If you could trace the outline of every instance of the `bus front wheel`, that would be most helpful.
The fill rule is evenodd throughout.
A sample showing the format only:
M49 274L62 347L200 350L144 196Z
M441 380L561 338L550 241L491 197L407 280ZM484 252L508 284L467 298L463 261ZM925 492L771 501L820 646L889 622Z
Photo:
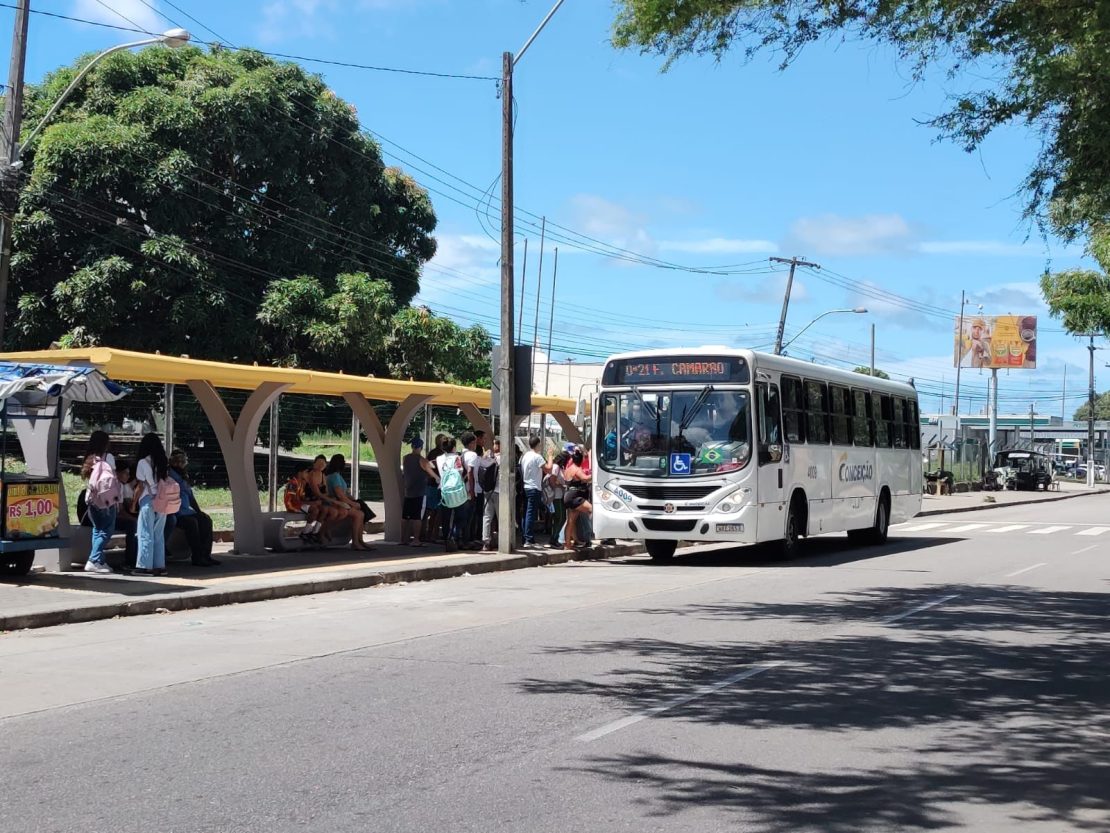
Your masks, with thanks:
M797 555L801 547L801 538L805 533L805 516L802 508L804 504L799 500L794 499L789 505L785 522L784 537L777 543L777 556L785 561Z
M665 540L646 540L645 544L647 551L653 562L658 563L667 563L672 560L676 550L677 542Z

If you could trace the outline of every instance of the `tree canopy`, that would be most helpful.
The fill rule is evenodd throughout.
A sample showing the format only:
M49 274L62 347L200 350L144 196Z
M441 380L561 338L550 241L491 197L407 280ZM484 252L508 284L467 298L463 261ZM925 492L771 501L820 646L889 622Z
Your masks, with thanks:
M379 147L361 131L354 109L296 64L276 62L254 51L153 48L113 55L97 65L43 132L23 152L25 177L19 198L8 317L10 346L24 348L98 344L224 360L254 360L369 373L476 382L487 376L489 336L436 318L437 349L407 333L414 316L407 306L418 290L422 265L435 254L435 216L427 193L410 176L383 163ZM89 56L27 88L24 124L35 125ZM468 351L467 360L444 365L439 354L448 345Z
M1095 420L1106 420L1110 419L1110 391L1098 395L1095 401ZM1090 410L1089 403L1085 403L1076 410L1073 418L1078 421L1084 421L1088 419Z
M865 375L871 376L872 372L870 366L858 366L853 368L853 372ZM873 374L875 378L890 380L890 377L888 373L880 369L876 368Z
M1068 270L1043 275L1040 282L1042 293L1053 317L1060 319L1065 329L1071 334L1110 333L1110 276L1093 270Z
M683 56L709 54L719 59L736 45L747 58L764 49L777 50L785 68L809 43L834 38L867 40L892 46L917 79L932 65L938 65L967 88L955 95L951 108L930 122L944 136L973 151L993 129L1012 123L1026 124L1039 134L1043 144L1025 182L1030 213L1066 237L1085 235L1093 241L1110 237L1110 2L1062 2L1058 0L1007 0L1001 3L978 0L618 0L613 43L665 56L669 63Z

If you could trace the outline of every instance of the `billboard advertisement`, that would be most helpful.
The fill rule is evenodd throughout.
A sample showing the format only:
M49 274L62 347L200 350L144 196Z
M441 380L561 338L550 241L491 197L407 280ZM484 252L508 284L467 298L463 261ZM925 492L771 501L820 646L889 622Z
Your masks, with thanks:
M1005 315L998 316L966 315L962 319L962 331L959 317L954 321L954 366L974 368L1023 368L1032 369L1036 367L1037 316Z

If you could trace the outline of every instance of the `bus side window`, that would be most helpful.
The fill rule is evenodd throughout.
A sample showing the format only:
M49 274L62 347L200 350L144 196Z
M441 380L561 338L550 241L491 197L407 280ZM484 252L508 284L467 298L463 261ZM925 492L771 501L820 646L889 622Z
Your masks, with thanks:
M784 376L781 380L781 385L785 434L787 441L791 443L801 443L805 441L805 406L804 393L801 380L796 378Z
M757 420L758 424L759 464L779 463L783 455L780 404L777 386L761 383L757 384L758 402Z
M872 417L875 439L875 443L877 447L889 448L891 444L888 416L891 412L891 401L888 395L873 393L871 399Z
M905 419L906 404L904 399L900 397L892 397L893 409L893 417L891 423L893 439L893 444L895 448L903 449L907 448L906 428Z
M905 407L907 439L909 448L916 449L920 449L920 438L921 432L918 409L918 403L914 398L906 401Z
M806 380L804 384L806 401L806 431L808 442L813 443L825 444L829 443L828 422L828 396L825 382Z
M869 447L873 445L873 438L869 420L869 404L868 400L869 394L865 391L858 389L853 389L852 393L853 401L853 410L852 425L854 442L856 446Z
M835 385L831 385L829 389L832 417L832 440L835 445L852 445L852 435L850 425L850 415L849 392L847 388Z

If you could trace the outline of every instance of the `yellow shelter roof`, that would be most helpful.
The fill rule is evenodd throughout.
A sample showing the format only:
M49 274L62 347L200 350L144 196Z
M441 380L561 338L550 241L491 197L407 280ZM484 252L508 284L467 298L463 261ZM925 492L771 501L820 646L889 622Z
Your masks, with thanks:
M467 402L484 409L490 408L491 390L433 382L405 381L301 369L227 363L124 350L106 347L1 353L0 360L52 364L79 364L97 367L111 378L119 381L184 384L193 381L206 381L215 387L254 391L263 381L291 384L287 392L296 394L338 396L347 393L357 393L371 400L400 402L410 395L431 395L433 404L458 406ZM574 414L574 399L535 395L531 398L534 412Z

